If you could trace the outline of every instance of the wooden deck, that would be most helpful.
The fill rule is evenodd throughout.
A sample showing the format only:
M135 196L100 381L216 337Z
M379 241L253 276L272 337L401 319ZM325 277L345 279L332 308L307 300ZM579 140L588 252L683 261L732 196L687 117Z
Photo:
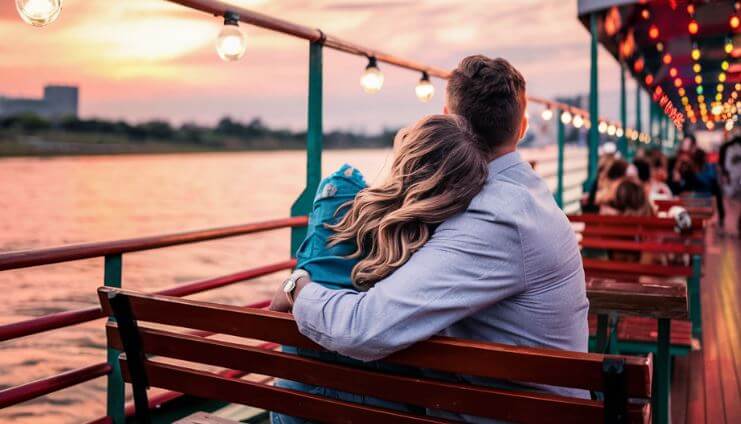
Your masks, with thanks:
M691 352L689 356L676 358L672 386L672 420L673 424L716 423L741 423L741 241L736 237L717 238L714 230L710 230L708 235L706 260L703 266L704 275L701 286L703 325L702 347L700 351Z

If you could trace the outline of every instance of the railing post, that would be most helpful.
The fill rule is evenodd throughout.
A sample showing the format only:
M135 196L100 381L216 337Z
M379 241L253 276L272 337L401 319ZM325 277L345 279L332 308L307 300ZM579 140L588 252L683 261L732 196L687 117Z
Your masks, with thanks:
M618 148L623 158L629 160L628 155L627 121L626 87L625 65L621 60L620 65L620 111L621 123L623 130L623 134L618 141Z
M593 122L589 130L588 145L589 149L588 164L588 175L587 180L584 185L584 189L588 190L597 177L598 165L599 134L598 129L598 119L599 115L598 100L598 19L597 13L591 13L590 18L591 47L590 52L590 89L589 106L590 118Z
M557 182L555 196L556 203L562 210L564 206L564 201L563 197L564 193L564 161L565 139L565 125L561 120L561 116L563 112L559 108L555 118L557 127L557 143L558 147L557 166ZM593 127L598 124L592 123Z
M109 347L107 350L107 361L111 368L111 372L108 376L107 385L107 414L114 424L125 424L125 399L124 384L120 368L118 359L120 352ZM104 286L120 288L122 281L122 254L105 255L104 270ZM110 316L108 320L114 320Z
M304 190L291 207L291 216L308 215L311 211L314 196L321 179L322 141L323 137L322 122L322 110L323 106L322 93L323 88L322 73L322 44L318 42L311 42L309 56L308 113L307 138L307 153L306 186ZM291 255L293 258L306 235L306 227L292 227L291 234Z
M641 86L640 81L636 80L636 91L635 95L636 99L635 112L635 130L640 134L642 131L642 101ZM640 142L640 141L636 143L635 150ZM631 152L631 160L634 153L635 152Z

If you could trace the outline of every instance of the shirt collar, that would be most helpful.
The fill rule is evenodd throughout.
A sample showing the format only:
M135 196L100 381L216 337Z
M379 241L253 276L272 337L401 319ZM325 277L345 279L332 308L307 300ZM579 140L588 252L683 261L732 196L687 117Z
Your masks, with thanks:
M518 151L513 151L497 158L490 162L488 166L489 171L490 175L493 175L499 173L508 168L519 163L522 163L523 161Z

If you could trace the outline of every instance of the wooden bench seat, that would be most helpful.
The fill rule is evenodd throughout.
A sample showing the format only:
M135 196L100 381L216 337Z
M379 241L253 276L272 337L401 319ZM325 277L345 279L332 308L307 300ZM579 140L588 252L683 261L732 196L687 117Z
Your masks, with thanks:
M226 377L186 364L167 361L174 359L303 382L423 407L516 422L649 422L653 358L581 353L513 346L439 337L435 337L389 356L383 361L424 369L496 379L576 388L605 393L605 401L573 398L528 390L494 388L428 378L421 375L408 376L329 363L294 355L261 349L247 343L229 342L141 325L146 322L320 350L319 346L301 335L289 314L207 303L109 288L99 288L99 297L104 311L117 319L107 325L108 346L124 351L120 363L125 380L133 384L137 421L149 422L146 387L159 387L205 398L243 404L323 422L380 423L443 423L442 419L341 401L255 382Z
M622 341L649 343L655 347L658 335L658 325L656 319L646 317L628 316L620 319L618 323L617 332L617 336ZM673 345L682 346L689 348L692 346L692 341L691 322L682 320L672 320L671 336L670 340ZM591 314L589 318L590 336L595 336L597 327L597 317Z

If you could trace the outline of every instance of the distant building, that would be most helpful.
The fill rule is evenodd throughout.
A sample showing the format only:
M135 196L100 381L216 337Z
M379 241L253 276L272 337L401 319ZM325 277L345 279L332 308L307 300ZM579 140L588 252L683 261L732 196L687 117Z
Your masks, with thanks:
M44 95L42 99L22 98L13 98L0 96L0 117L5 117L28 113L32 113L48 119L58 119L66 117L78 117L78 109L79 89L75 86L58 86L50 85L44 87Z

